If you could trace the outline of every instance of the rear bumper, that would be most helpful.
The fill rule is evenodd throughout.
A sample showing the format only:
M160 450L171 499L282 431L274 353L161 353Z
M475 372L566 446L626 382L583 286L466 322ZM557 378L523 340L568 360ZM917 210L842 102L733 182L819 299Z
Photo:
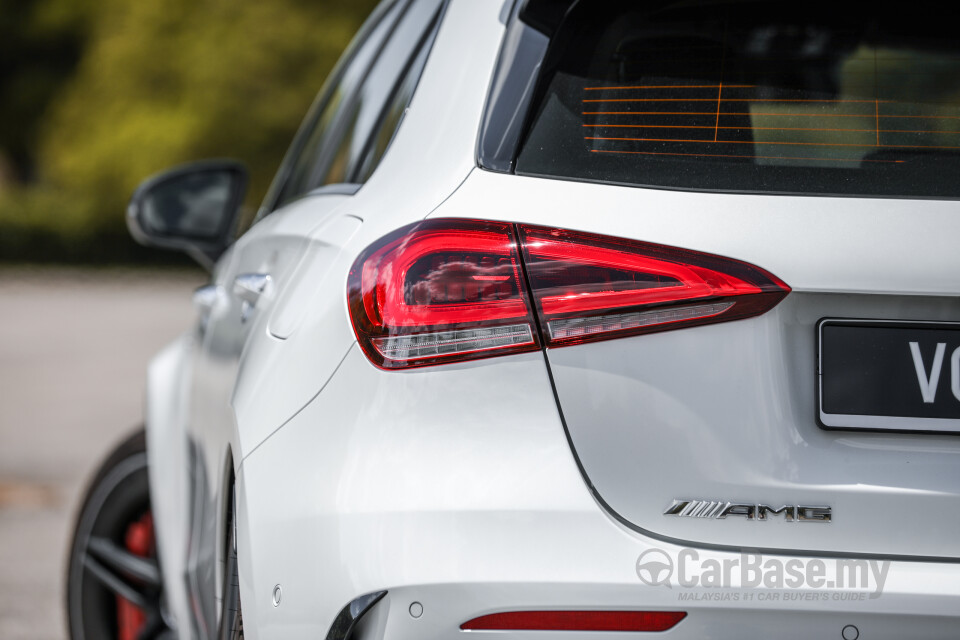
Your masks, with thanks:
M944 615L917 613L915 604L910 613L889 611L889 606L865 607L826 602L810 606L790 606L782 602L736 602L737 591L727 591L730 600L698 603L677 600L677 593L669 594L658 607L649 594L627 585L569 584L498 584L413 586L393 589L370 611L357 628L357 637L366 640L376 638L419 640L425 638L473 640L494 634L497 640L544 638L544 632L460 631L459 626L481 611L514 611L520 609L606 609L686 611L687 616L669 631L631 634L634 638L648 635L677 639L727 638L734 639L770 637L780 639L841 638L846 627L853 626L859 638L901 640L905 638L955 638L958 620ZM566 631L550 634L572 640L597 639L598 633ZM881 598L881 602L906 604L905 593ZM423 612L420 618L411 617L410 608L413 602L422 603Z
M533 639L535 632L460 631L460 625L474 617L502 611L557 609L667 610L687 612L687 617L662 636L674 638L813 637L840 637L844 626L855 625L861 639L956 637L960 613L960 564L893 562L886 566L881 590L875 578L841 588L807 581L795 587L744 586L732 564L741 554L680 547L644 537L615 521L594 499L579 472L564 433L541 353L401 373L376 370L355 347L325 389L306 407L244 460L238 476L240 577L246 631L250 638L324 638L342 607L361 595L384 590L388 592L358 624L356 638L463 638L464 633ZM639 557L672 563L669 587L638 568ZM705 576L713 561L732 570L713 587ZM812 559L769 556L764 561L811 563ZM578 640L597 634L563 631L563 638ZM413 602L422 606L422 616L410 615ZM275 586L283 596L275 606Z

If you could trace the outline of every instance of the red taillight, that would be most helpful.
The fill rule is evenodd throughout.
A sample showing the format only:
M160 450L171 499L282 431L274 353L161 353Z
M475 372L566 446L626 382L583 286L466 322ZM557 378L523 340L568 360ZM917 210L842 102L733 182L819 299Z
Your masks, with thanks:
M555 346L651 332L669 328L744 318L761 314L776 305L791 289L774 276L747 263L703 253L599 235L538 227L520 226L523 256L547 345Z
M403 368L534 350L540 347L540 334L547 346L558 346L760 315L774 306L791 290L783 282L763 270L742 262L702 253L598 235L505 223L462 220L429 220L401 229L371 246L355 261L348 282L348 299L353 326L366 355L383 368Z
M664 631L673 627L686 616L686 612L642 611L517 611L492 614L475 618L461 625L461 630L533 630L556 631L628 631L632 632L643 631L649 632Z
M533 315L523 280L513 225L504 223L442 220L423 222L400 230L376 243L360 256L351 271L348 287L348 297L353 324L359 340L369 358L383 368L400 368L533 350L539 347Z

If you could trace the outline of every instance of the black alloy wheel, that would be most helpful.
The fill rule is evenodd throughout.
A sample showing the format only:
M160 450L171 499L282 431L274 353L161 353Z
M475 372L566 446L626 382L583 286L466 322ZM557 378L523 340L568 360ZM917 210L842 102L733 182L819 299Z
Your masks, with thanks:
M228 507L225 545L224 588L220 621L220 631L217 637L221 640L240 640L244 638L239 586L239 574L237 550L236 505L235 494L231 488L231 501Z
M122 442L105 460L89 485L79 511L69 551L66 588L66 604L69 633L71 640L171 640L175 637L162 613L162 579L157 558L148 482L145 434L141 429Z

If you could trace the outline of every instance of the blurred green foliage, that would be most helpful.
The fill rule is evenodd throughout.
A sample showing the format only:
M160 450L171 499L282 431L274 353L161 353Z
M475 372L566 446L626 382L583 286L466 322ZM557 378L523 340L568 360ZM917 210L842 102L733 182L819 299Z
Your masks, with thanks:
M0 180L30 180L34 171L34 149L38 143L40 119L37 114L43 111L66 81L74 73L88 29L89 10L85 0L40 3L21 0L0 0L0 150L3 154Z
M377 0L0 0L0 158L9 168L0 168L0 259L120 260L135 253L124 231L123 210L130 193L144 177L178 163L209 157L234 157L246 162L251 171L250 205L255 206L262 197L296 129L325 77Z

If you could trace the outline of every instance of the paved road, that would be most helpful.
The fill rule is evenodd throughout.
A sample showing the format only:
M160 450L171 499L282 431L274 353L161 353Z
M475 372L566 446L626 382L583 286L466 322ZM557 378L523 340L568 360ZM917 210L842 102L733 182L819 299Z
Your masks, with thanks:
M193 317L189 294L205 280L200 271L159 275L142 272L45 270L0 269L0 638L7 640L64 639L63 579L67 541L84 484L102 456L140 421L146 365L152 354L186 328Z

